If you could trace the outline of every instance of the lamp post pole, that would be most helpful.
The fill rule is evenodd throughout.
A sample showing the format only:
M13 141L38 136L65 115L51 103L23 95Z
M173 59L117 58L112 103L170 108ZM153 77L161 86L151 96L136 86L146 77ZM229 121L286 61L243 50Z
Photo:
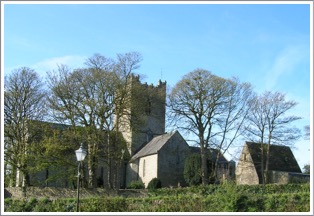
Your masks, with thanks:
M80 211L79 207L80 205L79 201L80 191L80 174L81 176L80 171L81 165L81 161L79 161L78 164L78 169L77 184L77 203L76 212L79 212Z
M83 148L83 144L82 143L79 149L75 151L78 163L78 174L77 179L78 177L77 182L77 206L76 211L79 212L80 210L80 204L79 200L80 192L80 186L81 172L80 174L81 168L81 164L82 162L85 158L87 154L87 151Z

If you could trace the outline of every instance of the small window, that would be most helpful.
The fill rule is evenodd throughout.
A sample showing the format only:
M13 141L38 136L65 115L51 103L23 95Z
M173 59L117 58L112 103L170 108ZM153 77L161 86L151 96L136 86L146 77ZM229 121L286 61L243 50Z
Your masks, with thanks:
M247 159L247 157L245 153L243 155L243 161L246 161Z
M145 165L145 159L143 162L143 178L145 175L145 167L146 163Z

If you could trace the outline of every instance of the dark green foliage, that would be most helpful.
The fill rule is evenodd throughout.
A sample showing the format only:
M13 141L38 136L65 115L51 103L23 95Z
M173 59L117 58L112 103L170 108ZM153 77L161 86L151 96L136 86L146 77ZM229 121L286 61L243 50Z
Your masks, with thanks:
M305 164L307 165L304 165L303 169L303 173L306 174L310 174L310 169L311 171L310 164Z
M148 184L147 189L149 190L153 190L161 188L162 186L160 179L156 178L153 178Z
M140 181L134 181L130 182L130 183L127 188L130 189L144 189L145 187L144 183Z
M83 199L81 202L81 208L80 208L82 212L121 212L126 211L127 204L125 199L121 197L113 197L109 198L97 198Z
M15 200L8 198L10 199L5 199L5 211L11 212L46 212L53 211L52 207L55 206L51 203L53 203L53 201L46 198L42 199L31 198L28 200Z
M201 175L201 156L198 154L192 154L192 155L188 157L185 163L184 170L184 176L185 180L190 186L194 185L198 185L201 184L202 180Z
M52 211L59 212L74 212L76 211L77 201L76 199L72 198L68 199L60 199L54 200L52 204L54 208L54 210Z
M52 206L51 204L53 201L46 198L41 199L37 200L36 206L35 204L33 207L33 212L48 212L52 210Z

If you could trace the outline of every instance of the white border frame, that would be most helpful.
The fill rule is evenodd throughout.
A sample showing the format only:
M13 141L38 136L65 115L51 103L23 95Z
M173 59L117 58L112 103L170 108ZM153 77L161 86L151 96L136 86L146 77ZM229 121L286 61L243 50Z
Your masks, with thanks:
M4 9L5 5L20 4L309 4L310 6L310 79L310 132L311 130L310 139L310 143L313 143L313 131L314 127L313 120L313 77L314 79L313 70L313 1L1 1L1 71L0 75L1 93L0 109L1 117L1 125L0 129L1 141L1 211L0 215L74 215L172 215L176 214L183 215L313 215L313 179L314 171L310 178L311 189L310 198L310 212L285 212L281 213L273 212L258 213L228 212L205 212L201 213L195 212L182 213L174 212L149 213L145 212L124 212L126 213L104 212L97 213L89 212L76 212L70 213L60 212L49 212L47 213L43 212L30 214L30 212L4 212L4 173L2 173L4 169L4 147L2 143L4 139L4 124L3 120L4 110L4 100L3 96L4 88L4 36L4 16L5 12ZM310 150L311 157L310 161L311 165L311 171L313 171L313 146L312 144Z

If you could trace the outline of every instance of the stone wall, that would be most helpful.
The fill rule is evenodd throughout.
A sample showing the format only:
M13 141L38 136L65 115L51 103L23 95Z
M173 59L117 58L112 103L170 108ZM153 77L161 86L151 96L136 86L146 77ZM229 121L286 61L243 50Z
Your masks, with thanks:
M20 199L29 198L33 198L42 199L46 198L54 200L54 199L67 198L77 198L77 189L62 188L52 187L27 187L24 192L21 187L9 187L4 189L4 198ZM134 190L130 189L126 190L113 190L101 188L90 189L86 188L80 188L80 198L88 198L95 197L93 198L100 197L102 198L107 197L134 197L139 198L144 197L148 197L147 191L138 189Z
M139 159L136 160L131 163L128 163L126 169L126 176L125 183L126 185L124 186L128 187L128 186L132 181L136 181L140 180L138 173L139 171Z
M299 173L293 173L278 171L269 171L269 182L271 183L280 184L297 183L301 183L310 182L310 175Z
M289 182L289 173L287 172L273 171L269 171L269 183L286 184L290 183Z
M259 180L258 175L254 166L253 161L249 153L247 145L245 143L245 145L242 152L241 157L236 168L236 182L237 184L241 184L254 185L259 184Z
M223 182L230 181L234 181L235 179L235 170L236 166L234 161L229 161L231 162L218 164L217 175L218 178L221 183Z
M145 185L145 187L147 187L149 182L154 178L157 178L158 162L158 156L157 154L153 154L139 159L139 175L141 180Z
M171 187L169 186L177 187L178 185L182 186L186 185L184 178L184 165L187 158L190 152L189 147L186 142L179 133L175 133L172 137L167 143L160 151L158 154L158 177L161 181L163 187Z

